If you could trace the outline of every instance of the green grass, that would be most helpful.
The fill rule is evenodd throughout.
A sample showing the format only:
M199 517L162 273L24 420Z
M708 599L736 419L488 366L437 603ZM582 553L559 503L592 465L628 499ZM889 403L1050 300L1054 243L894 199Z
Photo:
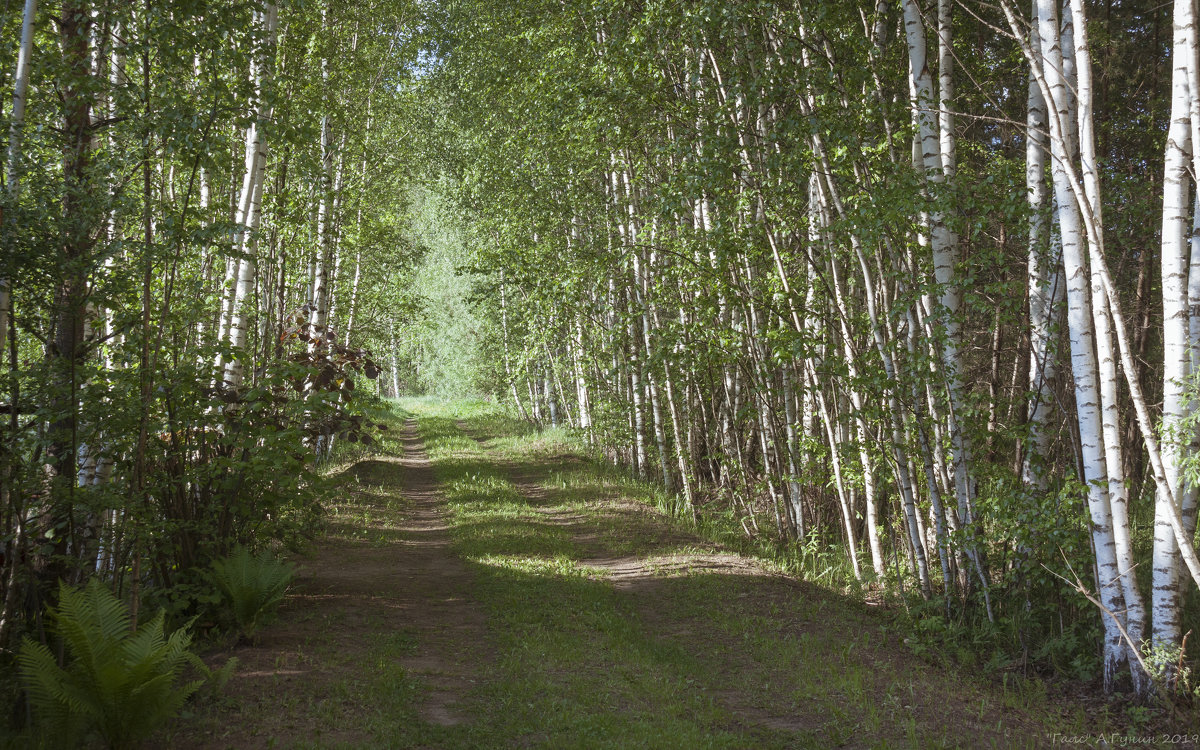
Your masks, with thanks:
M560 478L548 483L551 489L535 505L504 474L512 469L534 476L548 471L541 456L550 444L494 411L466 415L462 420L474 436L490 440L487 450L457 427L457 419L417 406L422 433L453 513L455 551L470 564L476 578L475 595L488 609L495 660L490 679L473 697L475 714L482 720L462 737L466 745L504 746L518 743L549 747L787 747L790 740L785 734L739 727L736 715L718 706L698 682L706 666L674 643L649 635L632 603L595 575L599 572L576 561L581 550L567 527L546 521L565 515L586 518L592 493Z
M769 559L752 566L713 539L661 510L670 507L658 490L594 459L565 431L538 433L485 402L441 406L429 401L403 400L378 455L359 454L334 469L340 490L329 508L329 542L363 548L404 542L403 468L387 459L402 450L397 437L406 416L415 416L448 507L452 550L470 572L469 599L482 611L487 627L469 644L471 687L457 685L452 710L462 723L442 727L428 716L431 680L403 669L401 659L423 654L422 630L395 629L397 619L370 610L369 636L348 652L339 635L361 611L328 618L291 657L302 670L337 672L336 684L316 687L275 677L261 705L242 705L222 720L242 723L270 709L285 721L316 721L323 731L306 736L298 747L795 748L839 746L874 747L1043 746L1049 730L1078 735L1087 724L1081 714L1054 713L1045 694L1023 681L995 687L916 660L881 616L862 602L780 574L787 566Z
M839 743L873 747L960 745L960 713L992 718L1001 706L993 696L968 689L956 678L939 674L931 686L928 670L903 675L900 665L872 660L880 623L860 606L812 591L778 592L781 582L764 574L732 575L695 570L688 575L647 579L619 589L584 562L600 552L609 557L658 557L716 550L715 545L653 508L666 505L653 489L582 455L570 436L558 431L538 434L500 412L480 404L454 413L432 403L410 403L453 512L455 549L475 572L475 598L488 608L495 660L490 677L471 698L477 722L456 739L492 746L601 747L822 747ZM916 715L909 709L916 696L930 706L938 689L954 694L953 715ZM831 620L841 627L804 627ZM1017 743L1039 745L1042 737Z

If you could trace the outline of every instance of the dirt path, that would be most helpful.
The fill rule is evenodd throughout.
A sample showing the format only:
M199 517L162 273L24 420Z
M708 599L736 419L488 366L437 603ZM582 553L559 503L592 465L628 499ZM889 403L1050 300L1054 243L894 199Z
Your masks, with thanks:
M484 422L474 423L423 413L421 425L436 459L432 466L413 419L388 441L391 449L346 468L327 534L316 546L274 625L264 630L259 643L212 656L212 662L236 655L241 663L220 704L177 724L167 745L186 748L553 748L1040 747L1048 736L1044 707L920 661L863 605L771 571L756 561L705 541L647 505L634 486L578 454Z
M482 610L470 597L471 576L450 548L449 525L445 500L440 494L414 420L409 420L403 436L404 457L397 462L405 467L402 495L409 502L401 531L403 547L392 562L400 568L395 598L408 617L408 626L415 629L420 651L400 660L401 665L411 673L421 676L429 689L419 707L420 716L428 723L450 726L465 720L457 708L462 696L477 682L487 621Z
M374 457L347 468L348 501L338 505L328 538L319 544L312 558L301 561L300 574L274 625L264 630L258 643L211 656L214 664L232 655L240 660L237 673L225 690L224 707L214 714L180 727L171 746L203 748L247 748L377 744L396 717L436 726L454 726L465 721L461 700L478 680L478 670L491 659L485 648L486 614L467 596L472 576L451 550L446 508L414 421L408 421L399 437L399 455Z

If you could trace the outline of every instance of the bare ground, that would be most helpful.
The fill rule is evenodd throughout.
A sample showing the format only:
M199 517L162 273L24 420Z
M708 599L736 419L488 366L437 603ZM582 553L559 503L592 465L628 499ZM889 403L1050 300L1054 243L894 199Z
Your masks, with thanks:
M226 709L182 729L171 743L178 748L284 748L309 743L362 746L379 734L378 720L386 716L385 707L370 704L369 674L385 669L417 680L417 720L449 727L465 721L459 700L478 680L479 667L491 658L485 647L486 618L481 608L469 598L470 574L451 550L446 509L414 422L409 421L401 437L403 454L361 461L348 470L363 486L378 487L391 506L335 523L331 534L302 565L299 577L281 610L276 624L266 629L257 643L210 655L214 665L233 655L240 660L236 674L224 690ZM380 638L396 641L386 665L363 663L363 657L380 653ZM355 525L369 530L359 538L352 538Z

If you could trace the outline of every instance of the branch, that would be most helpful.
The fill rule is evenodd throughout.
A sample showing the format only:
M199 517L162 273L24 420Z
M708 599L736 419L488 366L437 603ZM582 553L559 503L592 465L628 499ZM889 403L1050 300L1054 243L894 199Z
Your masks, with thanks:
M1120 619L1113 611L1106 606L1086 588L1068 561L1064 552L1060 550L1068 569L1075 580L1073 582L1042 563L1042 567L1056 577L1068 584L1071 588L1084 597L1112 619L1143 672L1147 675L1151 675L1150 671L1142 658L1139 645L1134 643Z

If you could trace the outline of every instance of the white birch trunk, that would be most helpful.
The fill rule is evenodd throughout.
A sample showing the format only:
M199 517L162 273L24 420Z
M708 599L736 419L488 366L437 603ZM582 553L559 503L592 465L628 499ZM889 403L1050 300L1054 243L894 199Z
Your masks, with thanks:
M222 364L222 376L226 387L239 388L243 378L247 335L254 310L253 295L257 277L256 257L265 175L267 145L262 129L272 116L272 108L264 103L263 96L269 79L278 21L277 7L269 2L258 20L266 31L268 43L262 59L257 62L256 91L258 100L256 118L247 131L247 173L243 185L244 194L239 205L240 220L236 233L235 250L244 256L238 264L237 275L230 293L228 341L234 355Z
M1186 389L1192 356L1189 286L1190 254L1187 240L1190 223L1188 214L1190 181L1188 171L1196 144L1192 143L1191 98L1197 93L1189 90L1189 67L1195 65L1192 0L1176 0L1174 7L1174 43L1171 116L1165 148L1161 258L1163 321L1163 368L1162 462L1166 480L1177 498L1185 497L1181 463L1192 440L1183 434L1182 423L1190 410L1186 402ZM1160 490L1156 504L1153 553L1152 640L1155 645L1177 645L1181 639L1180 606L1182 593L1179 548L1170 519L1170 498Z
M1064 55L1062 43L1068 35L1060 37L1054 0L1039 0L1036 20L1042 47L1041 53L1042 69L1050 94L1047 100L1049 118L1055 119L1059 137L1051 139L1052 172L1066 283L1067 319L1083 467L1097 565L1099 594L1103 604L1113 613L1124 609L1116 558L1109 490L1109 471L1105 449L1100 375L1096 352L1097 341L1090 295L1088 249L1081 218L1079 197L1073 190L1067 166L1072 160L1077 146L1069 136L1075 125L1072 94L1064 73ZM1110 616L1104 615L1104 683L1109 686L1125 655L1117 622Z
M579 426L587 435L587 441L591 441L592 418L588 384L585 373L584 364L585 351L583 343L582 321L579 317L574 320L572 343L573 351L575 388L579 411Z
M665 425L659 396L658 379L651 366L646 370L647 380L647 388L650 400L654 434L659 456L660 468L664 487L669 491L673 491L673 483L669 468L670 464L666 441ZM653 347L650 309L652 305L649 299L650 286L648 277L655 263L654 253L651 253L648 262L643 270L643 278L641 284L641 319L644 351L648 361ZM638 252L634 252L635 259Z
M1140 382L1119 300L1103 257L1093 257L1094 268L1101 276L1104 291L1116 333L1121 365L1134 407L1137 426L1142 436L1160 498L1157 507L1167 516L1184 561L1194 581L1200 585L1200 562L1178 498L1165 470L1158 438ZM1011 7L1003 0L1001 7L1011 28L1015 33L1045 98L1054 102L1053 90L1065 87L1055 68L1052 72L1044 55L1035 55L1019 34L1021 25ZM1082 218L1090 237L1099 238L1102 232L1091 213L1078 172L1070 160L1058 160L1054 164L1061 169L1066 185L1084 210ZM1064 133L1063 122L1052 107L1049 122L1052 146L1058 147L1070 141ZM1048 12L1053 12L1053 3L1049 3ZM1039 2L1039 12L1047 9ZM1184 13L1191 13L1190 9L1184 8Z
M349 346L351 333L353 329L358 305L359 288L361 276L361 247L357 247L355 254L354 269L351 288L348 314L343 339L343 343Z
M342 343L349 346L358 306L358 297L361 274L363 199L360 195L356 211L355 228L355 254L354 269L347 320ZM367 192L368 176L367 148L370 142L372 121L369 101L366 134L364 139L363 156L361 161L359 190Z
M965 527L972 526L973 482L970 475L970 447L961 425L962 390L959 363L959 329L958 316L961 305L961 291L955 279L955 269L958 259L958 240L947 225L940 209L935 205L926 218L928 236L918 238L924 246L927 242L932 251L935 278L939 291L939 310L936 316L944 334L941 345L948 404L946 417L952 451L954 480L960 519ZM938 117L934 111L935 101L948 108L952 92L943 91L940 99L935 100L931 74L928 67L925 30L917 0L904 0L904 24L909 55L910 95L921 168L927 183L935 188L944 182L948 173L953 174L953 119L949 111ZM949 8L945 0L939 0L939 10L946 11L939 23L939 30L949 42ZM949 81L951 70L942 70L939 74ZM944 50L944 59L950 60L950 50ZM948 144L950 151L944 154L943 143Z
M1192 175L1200 177L1200 31L1198 27L1197 8L1193 6L1179 9L1186 14L1183 21L1189 32L1186 54L1189 61L1188 74L1189 101L1192 148ZM1190 358L1189 367L1193 377L1200 368L1200 281L1200 188L1195 192L1188 278ZM1194 538L1197 525L1198 500L1200 500L1200 487L1186 481L1180 500L1181 518L1186 535ZM1200 449L1200 434L1194 432L1187 436L1185 451L1193 457Z
M326 322L329 328L331 338L336 333L338 306L338 284L341 277L340 269L344 255L341 246L341 228L340 224L341 208L343 197L346 132L343 132L337 149L338 157L333 186L330 213L330 255L332 259L332 272L328 281Z
M508 327L508 308L505 282L503 270L500 271L499 288L501 312L502 353L506 379L508 380L514 404L521 413L523 418L528 421L530 417L520 398L516 383L516 378L510 360L509 332Z
M24 125L24 115L32 51L33 28L37 9L37 0L26 0L24 5L11 112L8 147L5 165L6 203L15 210L19 197L19 173ZM7 351L7 339L12 306L11 297L11 284L8 278L0 274L0 357ZM0 229L7 234L11 223L0 218L3 225Z
M247 339L254 310L253 299L257 282L257 267L258 233L262 214L261 207L265 185L265 145L257 170L258 172L254 182L249 220L245 230L247 237L244 247L245 256L238 265L238 276L235 284L228 342L234 354L225 364L223 374L225 385L230 388L240 388L244 374L243 357L248 356Z
M847 539L848 555L855 578L861 580L862 575L857 557L857 541L851 511L850 499L847 492L841 466L841 461L838 449L839 442L832 417L824 393L819 387L813 360L806 360L809 381L816 396L821 421L825 429L827 443L829 448L834 475L835 486L841 511L843 524Z
M392 390L392 398L398 398L400 394L400 386L398 372L398 346L396 336L396 324L393 318L389 321L390 347L390 355Z
M952 11L953 4L951 0L938 0L937 6L938 20L938 37L939 111L938 115L939 129L939 141L942 172L947 180L953 179L956 171L956 136L954 130L954 112L953 108L954 90L953 86Z
M1085 200L1093 222L1100 231L1093 233L1090 247L1091 268L1090 272L1102 417L1102 436L1107 474L1108 514L1111 527L1112 553L1101 550L1100 545L1111 543L1108 537L1096 538L1098 567L1101 571L1101 594L1109 586L1112 611L1117 612L1129 638L1140 644L1144 627L1144 604L1134 576L1134 563L1128 512L1128 501L1121 442L1119 405L1117 389L1119 376L1116 353L1113 346L1114 326L1100 268L1104 258L1102 205L1092 113L1092 69L1085 11L1081 0L1070 0L1071 15L1079 22L1073 27L1076 86L1076 126ZM1112 646L1122 654L1114 657L1118 664L1126 660L1133 672L1135 687L1142 693L1148 688L1146 677L1139 668L1137 656L1126 651L1132 646L1122 641ZM1117 581L1105 580L1115 572L1103 570L1111 553Z
M311 302L314 306L311 327L313 339L308 350L313 351L328 335L331 276L333 260L333 218L331 214L333 199L333 159L331 119L328 109L331 105L328 95L329 79L329 59L323 54L321 62L322 87L325 91L324 111L321 121L320 145L321 151L321 172L317 205L317 245L314 265ZM328 6L322 8L322 24L327 24Z
M794 525L794 530L797 537L803 539L806 535L803 510L802 491L799 476L800 461L798 444L796 402L791 363L785 362L781 368L781 384L785 410L787 453L787 472L788 500Z
M227 260L223 288L224 292L218 336L220 341L228 341L231 329L237 292L237 282L240 276L241 253L250 216L258 176L259 158L262 153L261 118L257 118L246 129L245 142L244 175L237 205L233 219L236 226L232 240L233 253ZM262 98L264 70L257 56L251 60L252 75L256 100Z
M1045 163L1048 139L1047 134L1046 104L1037 81L1030 79L1028 91L1026 142L1026 189L1029 208L1028 263L1029 320L1030 334L1029 389L1031 393L1028 416L1029 440L1022 463L1022 477L1026 485L1039 491L1046 489L1046 482L1041 461L1049 452L1051 435L1049 429L1051 383L1057 372L1057 353L1054 346L1056 325L1061 313L1062 284L1059 273L1060 262L1059 243L1052 243L1046 222L1047 196L1045 180ZM1030 47L1040 55L1041 44L1037 26L1033 25L1030 30Z
M916 503L905 447L903 410L896 392L898 380L896 364L888 349L885 333L877 307L873 275L866 259L860 238L852 233L850 240L863 280L863 286L872 339L883 366L886 378L885 394L891 419L891 446L893 470L904 504ZM810 201L816 201L823 215L828 217L830 203L841 214L845 214L832 179L833 172L824 153L824 149L819 139L814 139L814 145L822 164L824 179L814 174L810 182ZM847 322L850 318L836 259L831 259L830 266L834 282L834 301L845 341L849 336Z

